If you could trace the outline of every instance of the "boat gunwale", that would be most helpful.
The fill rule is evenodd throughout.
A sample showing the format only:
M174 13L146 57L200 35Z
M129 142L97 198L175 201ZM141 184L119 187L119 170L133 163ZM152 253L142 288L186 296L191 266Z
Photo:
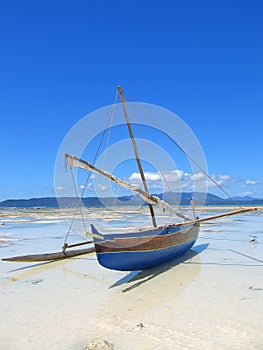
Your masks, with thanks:
M168 235L174 234L178 232L182 232L187 230L195 226L199 227L200 225L197 221L197 223L193 222L189 222L189 228L188 225L184 225L183 229L181 229L182 225L178 226L177 224L170 224L159 226L155 228L149 229L148 228L144 230L144 229L132 232L120 233L121 232L115 233L108 233L104 234L99 231L92 225L93 226L95 230L92 229L93 233L97 233L102 236L104 240L94 237L94 242L97 243L102 243L102 242L115 240L115 238L121 239L132 238L140 238L149 236L156 237L157 237L164 234L159 234L153 235L158 231L163 232L172 228L178 228L178 231L165 234L165 236L170 236ZM112 239L107 239L107 235L109 237L115 237ZM135 236L130 236L133 235Z

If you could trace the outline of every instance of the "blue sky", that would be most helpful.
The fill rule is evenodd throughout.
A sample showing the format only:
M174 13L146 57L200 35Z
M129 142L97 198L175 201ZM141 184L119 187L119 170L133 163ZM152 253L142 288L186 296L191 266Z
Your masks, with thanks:
M159 105L179 115L195 133L205 153L209 172L218 179L224 175L226 189L232 196L247 195L263 198L263 74L262 70L263 54L263 26L262 22L263 6L260 0L240 1L146 1L36 0L15 1L11 0L0 4L0 39L1 49L0 62L1 168L1 184L0 199L54 196L54 169L57 152L64 137L76 122L90 112L113 103L116 87L120 84L137 101Z

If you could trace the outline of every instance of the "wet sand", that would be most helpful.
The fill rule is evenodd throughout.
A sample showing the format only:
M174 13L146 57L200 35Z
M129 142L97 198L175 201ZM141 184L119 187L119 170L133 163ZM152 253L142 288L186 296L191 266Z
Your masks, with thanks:
M133 272L123 272L107 270L99 265L94 254L82 256L66 260L40 264L0 262L0 303L1 307L0 330L0 350L7 350L17 348L24 350L38 349L67 350L82 350L94 338L105 339L114 344L114 349L130 350L161 349L263 349L263 249L263 215L261 211L223 219L202 225L199 239L191 251L182 258L149 270ZM2 216L0 220L5 223L0 230L0 251L1 257L37 252L46 252L48 247L52 251L60 248L65 231L65 227L58 212L45 210L44 214L12 211ZM256 235L258 243L252 243L250 235ZM220 212L221 208L210 208L211 212ZM122 219L121 214L117 213L118 219Z

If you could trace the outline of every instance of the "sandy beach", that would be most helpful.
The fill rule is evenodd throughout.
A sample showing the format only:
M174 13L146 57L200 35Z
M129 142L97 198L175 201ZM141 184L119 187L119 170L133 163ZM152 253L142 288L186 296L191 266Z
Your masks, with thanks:
M1 307L0 330L0 350L9 350L17 348L21 350L45 349L58 350L83 350L93 338L104 339L113 344L115 350L176 349L263 349L263 343L263 248L263 209L256 212L225 218L202 225L199 238L194 247L182 258L149 270L132 272L111 271L100 266L94 254L48 263L20 263L0 262L0 303ZM0 220L0 257L60 250L68 224L63 218L67 214L54 210L11 210L2 210ZM115 220L126 220L126 208L116 214ZM209 208L210 212L216 213L226 210L221 208ZM256 242L252 243L250 235L256 236ZM72 240L79 240L76 233Z

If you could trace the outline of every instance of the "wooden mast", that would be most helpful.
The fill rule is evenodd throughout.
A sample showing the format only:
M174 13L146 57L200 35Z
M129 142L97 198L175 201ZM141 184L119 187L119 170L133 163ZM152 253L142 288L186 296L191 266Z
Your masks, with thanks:
M146 193L149 194L148 186L146 180L141 163L136 143L131 126L129 118L127 112L125 104L125 100L123 94L121 86L118 86L118 90L119 92L123 110L128 128L128 129L133 146L137 164L139 169L140 174L143 184ZM153 227L157 227L155 216L152 204L148 204L149 206L150 211L152 219Z

